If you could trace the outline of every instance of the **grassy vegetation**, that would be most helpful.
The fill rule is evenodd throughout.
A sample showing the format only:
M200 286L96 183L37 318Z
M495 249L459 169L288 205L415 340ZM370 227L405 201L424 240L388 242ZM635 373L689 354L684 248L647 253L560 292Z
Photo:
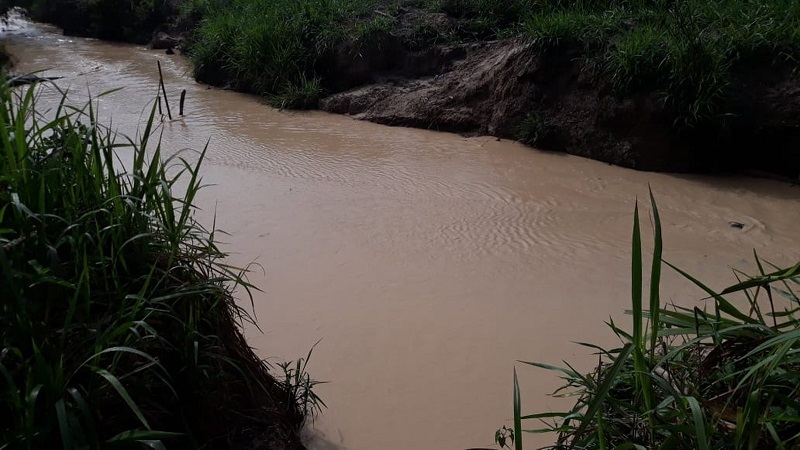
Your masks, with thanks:
M545 121L539 113L529 113L523 120L517 128L515 137L518 141L527 145L535 147L541 144L544 139L546 139L548 132L548 127Z
M380 33L397 35L408 48L421 48L432 43L495 38L500 32L509 30L531 1L517 0L502 2L478 0L308 0L301 2L291 2L268 0L188 0L180 10L184 21L198 23L190 51L198 78L229 83L241 89L269 96L280 105L288 107L313 107L326 81L320 78L317 70L321 59L343 45L357 52L360 45L370 45L371 39ZM459 18L459 25L453 32L444 34L424 24L417 24L414 30L399 31L398 14L406 7L423 8L432 12L446 12Z
M523 415L516 371L514 375L514 427L499 429L496 438L499 444L522 450L524 432L556 432L556 449L684 449L788 449L800 446L800 298L793 290L800 282L800 263L787 269L765 269L765 264L756 256L759 275L751 278L737 272L739 282L718 294L689 275L670 265L708 294L706 308L665 307L658 296L662 266L660 221L654 201L655 246L651 269L649 299L643 296L644 279L638 209L634 217L632 280L632 331L625 331L610 320L609 327L621 339L621 347L604 349L592 344L580 344L597 351L601 361L595 371L583 375L570 366L556 367L539 363L524 363L537 367L557 371L565 382L555 395L577 397L575 405L568 411ZM736 294L746 301L744 309L738 308L731 294ZM540 428L523 429L523 423L540 420Z
M596 1L526 0L499 1L486 0L307 0L299 3L268 0L191 0L184 5L184 15L204 19L199 22L193 56L198 72L221 71L237 86L263 95L295 91L303 79L317 79L315 65L326 51L348 42L368 41L373 33L384 32L400 36L408 48L419 48L437 43L489 39L519 35L528 36L542 51L559 52L578 50L583 56L584 66L595 73L598 84L609 85L621 96L643 92L657 95L681 130L709 124L724 127L727 117L737 112L729 106L735 93L731 85L732 75L744 67L796 63L800 54L800 3L792 0L600 0ZM455 25L444 32L421 22L412 31L400 29L399 13L409 6L447 14Z
M603 80L609 80L620 95L638 92L655 92L676 118L676 124L682 127L692 127L709 122L722 123L728 114L736 112L727 107L734 94L730 86L732 75L746 66L759 67L787 63L795 66L800 56L800 3L790 0L722 0L718 1L694 0L616 1L612 0L563 2L553 0L540 2L540 8L526 19L527 34L543 49L557 49L568 46L581 48L588 62L599 69L598 74Z
M215 245L214 234L195 221L193 201L202 184L198 172L204 151L195 164L179 156L163 159L154 129L153 113L137 141L116 135L98 122L91 102L81 109L68 106L66 95L57 109L38 110L35 86L12 92L3 81L0 85L0 335L0 448L19 449L60 448L241 448L254 442L290 444L305 416L321 405L303 365L284 367L285 380L276 380L247 345L238 326L250 317L234 300L232 293L239 286L250 292L242 270L224 264L225 254ZM123 168L117 158L129 161Z
M197 75L202 79L220 79L233 84L239 88L260 94L276 96L284 106L313 106L321 91L314 69L316 59L322 54L349 38L346 33L348 24L354 28L356 19L365 15L374 1L352 1L312 0L301 2L288 2L265 0L237 0L233 1L193 0L184 5L183 16L204 17L195 33L191 53ZM366 35L375 31L375 27L364 25L361 32Z

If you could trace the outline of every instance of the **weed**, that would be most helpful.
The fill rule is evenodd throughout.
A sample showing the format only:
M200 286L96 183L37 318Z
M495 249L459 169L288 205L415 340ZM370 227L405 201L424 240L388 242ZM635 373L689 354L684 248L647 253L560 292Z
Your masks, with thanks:
M268 96L267 100L270 105L279 109L311 109L316 108L322 92L319 78L308 79L304 74L298 76L299 80L297 84L289 83L279 90L277 94Z
M548 127L541 115L534 113L529 113L518 126L516 132L516 139L522 143L534 147L541 143L547 137L548 131Z
M306 369L314 349L319 342L316 343L309 351L305 358L301 358L293 363L289 362L279 363L279 367L282 369L284 377L282 384L283 389L287 394L287 403L299 405L300 411L304 417L310 417L313 419L321 410L321 408L326 406L323 400L315 393L314 388L323 382L312 380Z

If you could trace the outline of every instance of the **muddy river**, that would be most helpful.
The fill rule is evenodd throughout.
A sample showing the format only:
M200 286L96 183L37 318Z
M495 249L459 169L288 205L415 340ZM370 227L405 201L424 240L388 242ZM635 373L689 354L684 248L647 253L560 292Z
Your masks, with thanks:
M206 87L191 80L186 60L142 47L63 37L51 28L18 22L3 34L8 47L18 60L17 71L46 70L45 75L64 77L59 82L76 104L104 91L124 88L98 100L100 116L131 135L149 112L158 84L156 61L160 59L174 115L181 90L187 89L186 116L162 123L164 152L208 148L199 216L209 227L215 214L217 227L231 234L221 237L235 264L258 263L249 279L264 290L255 294L255 311L262 331L247 329L248 339L262 357L278 361L302 356L319 340L308 369L316 379L330 381L317 389L328 405L309 433L309 447L321 449L458 449L491 446L495 429L511 421L512 366L520 359L558 364L563 358L589 370L597 358L571 341L614 344L614 337L602 322L611 316L621 320L629 301L630 234L635 199L646 199L649 183L656 194L664 224L665 258L719 289L734 281L731 268L752 269L753 249L777 264L795 263L799 257L800 187L763 179L641 173L571 156L543 152L487 137L468 138L432 131L386 127L319 112L274 111L254 97ZM525 413L567 406L545 395L558 386L557 375L518 364ZM702 293L672 272L664 274L662 298L684 304L695 304ZM548 444L548 437L529 437L530 447ZM646 244L651 241L650 222L644 217ZM743 229L730 227L729 220L743 223Z

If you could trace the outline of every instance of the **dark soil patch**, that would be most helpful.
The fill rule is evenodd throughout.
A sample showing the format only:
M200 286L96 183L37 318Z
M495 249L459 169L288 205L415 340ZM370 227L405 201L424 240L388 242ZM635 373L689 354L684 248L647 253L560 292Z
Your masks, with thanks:
M741 75L734 88L740 93L733 109L742 113L729 118L729 132L708 128L685 130L677 129L655 93L642 93L621 97L581 63L579 49L542 52L522 38L469 44L435 45L418 51L403 44L409 38L385 35L358 50L343 48L323 63L328 90L335 93L321 100L320 109L388 125L419 127L468 134L516 138L525 119L535 117L537 142L528 142L539 148L564 152L641 170L683 172L758 169L795 177L800 173L800 81L788 69L776 72L773 68Z

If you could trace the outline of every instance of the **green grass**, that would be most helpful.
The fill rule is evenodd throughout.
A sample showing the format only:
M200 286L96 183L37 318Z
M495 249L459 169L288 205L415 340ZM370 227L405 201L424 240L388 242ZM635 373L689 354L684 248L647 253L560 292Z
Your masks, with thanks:
M252 353L238 327L250 317L235 301L232 292L239 287L250 293L244 270L227 265L213 233L195 221L193 201L202 184L199 169L205 152L163 158L152 112L137 141L113 133L96 120L92 102L79 109L69 105L66 94L57 108L41 110L37 107L37 86L11 91L4 82L0 86L0 324L0 448L23 449L56 448L194 448L207 445L225 449L225 442L254 427L272 434L297 431L308 414L321 405L303 364L282 381L274 380L265 363ZM123 168L117 160L122 155L129 163Z
M581 48L590 60L602 68L599 81L609 80L620 96L642 91L655 93L671 113L679 130L710 124L723 124L726 117L737 112L730 108L732 78L742 66L796 64L800 51L800 3L789 0L720 0L633 1L627 2L606 0L594 2L572 2L546 1L539 4L545 5L526 19L527 34L543 48L569 46Z
M621 347L606 349L587 343L580 344L598 352L601 362L592 373L581 374L568 365L562 368L533 362L523 364L558 371L565 384L554 394L576 397L576 404L568 411L522 414L516 369L514 376L514 422L513 443L517 449L523 448L524 433L555 432L555 449L645 449L649 448L738 449L797 448L800 442L800 298L794 291L800 283L800 263L787 269L769 268L756 256L759 273L752 278L736 271L738 282L718 294L690 275L667 263L708 295L705 307L688 308L663 305L658 297L662 266L660 217L651 195L655 240L650 276L649 299L643 296L644 270L638 208L634 215L632 254L632 331L625 331L611 320L608 327L621 341ZM743 310L737 307L731 295L738 295L745 301ZM497 431L508 447L508 428ZM538 427L523 430L523 424L538 422Z
M308 92L317 77L314 71L315 62L322 54L351 37L343 31L346 25L355 32L356 24L361 35L368 35L386 27L385 19L370 17L369 21L358 21L358 17L365 17L372 2L337 1L333 0L311 0L303 2L288 2L269 0L236 0L211 7L197 29L191 51L196 73L201 79L221 77L232 82L236 87L262 95L276 95L293 96L292 91Z
M271 95L267 97L267 102L272 106L279 109L313 109L317 107L319 99L322 94L322 90L319 78L307 79L305 75L301 74L295 83L289 82L279 89L277 94Z
M527 145L535 147L543 142L543 140L547 138L548 132L548 125L539 113L529 113L520 123L516 130L515 137L518 141Z
M582 60L593 68L599 85L610 85L620 97L644 92L659 99L680 132L709 127L724 129L729 117L738 113L732 106L734 76L742 66L796 64L800 55L800 3L790 0L668 0L603 1L517 0L499 2L492 0L307 0L303 2L285 2L274 0L239 0L232 2L192 0L185 9L186 14L205 15L197 31L193 57L199 74L210 69L223 71L228 80L242 89L272 95L301 86L301 78L318 79L317 65L328 50L363 39L367 43L371 35L379 32L397 35L410 50L436 44L480 40L525 35L543 51L556 53L577 49L583 54ZM454 24L451 30L440 32L423 23L410 31L399 31L398 13L409 6L449 15Z

